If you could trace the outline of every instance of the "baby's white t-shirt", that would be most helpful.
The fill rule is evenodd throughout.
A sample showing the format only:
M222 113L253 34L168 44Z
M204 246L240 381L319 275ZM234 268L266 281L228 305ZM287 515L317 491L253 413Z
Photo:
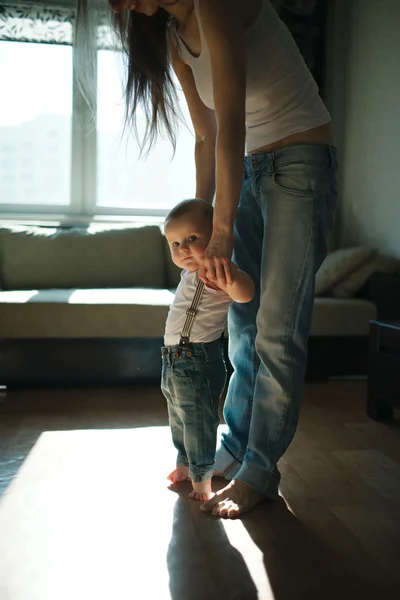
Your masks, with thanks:
M205 286L190 335L190 342L198 343L203 342L211 342L217 340L225 330L229 308L232 303L230 296L221 290L215 290ZM198 271L190 272L184 269L181 274L181 280L176 291L173 303L170 307L166 323L164 342L166 346L171 346L179 344L183 327L187 317L186 310L191 306L199 280Z

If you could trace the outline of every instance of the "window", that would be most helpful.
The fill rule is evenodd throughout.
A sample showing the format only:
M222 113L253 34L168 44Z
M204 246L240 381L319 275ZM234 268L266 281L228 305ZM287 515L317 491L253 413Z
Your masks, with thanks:
M13 203L32 206L55 205L53 208L69 206L71 193L70 179L71 167L72 82L72 50L70 46L1 41L0 46L0 75L2 86L2 93L0 97L0 154L4 157L0 164L0 205L10 205L10 197L4 184L10 176L14 176L14 183ZM53 162L56 156L62 166L59 170L57 182L50 188L45 185L49 154ZM57 131L58 137L57 144L52 140L50 149L48 141L49 132ZM30 187L28 192L24 185L27 179L36 181L36 185ZM23 177L17 176L21 172L25 173Z
M124 108L122 100L120 54L114 51L102 49L97 51L98 99L95 130L84 127L91 117L80 95L73 85L73 52L78 51L70 45L73 17L70 9L67 17L60 17L60 9L51 9L51 2L45 2L42 16L36 10L27 15L29 8L24 8L24 18L17 10L10 14L7 35L0 33L0 79L2 92L0 96L0 215L19 215L70 220L89 220L95 215L109 215L113 218L140 215L163 216L169 209L183 198L192 197L195 191L194 138L186 103L181 92L179 99L183 120L178 137L175 157L170 141L160 139L146 160L139 157L139 148L133 133L129 132L122 138ZM28 25L35 33L24 34L21 41L12 37ZM144 115L138 113L139 132L144 126Z
M164 210L170 208L183 198L191 197L195 194L194 135L188 125L190 118L182 92L180 95L180 106L183 119L178 138L175 157L171 143L167 140L159 139L153 150L145 161L139 157L140 150L132 132L121 139L123 124L124 106L121 100L123 93L121 86L121 63L119 55L113 51L99 50L98 55L97 172L97 206L118 209L135 209ZM144 132L145 122L143 113L139 110L137 117L139 135Z

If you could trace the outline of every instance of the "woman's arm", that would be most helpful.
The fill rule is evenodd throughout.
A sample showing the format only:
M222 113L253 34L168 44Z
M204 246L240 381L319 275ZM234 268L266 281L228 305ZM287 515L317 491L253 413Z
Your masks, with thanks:
M214 271L220 284L231 281L231 257L233 245L233 227L241 190L245 141L245 104L246 80L244 34L243 5L239 0L204 0L199 4L201 22L211 56L215 112L218 129L216 149L216 196L212 237L206 252L204 267L198 275L206 276L208 271Z
M200 138L196 137L195 150L196 180L196 198L200 198L212 204L215 196L215 138L210 137Z
M196 178L196 198L201 198L211 204L214 198L215 190L215 149L217 130L216 121L214 111L206 107L201 100L197 91L192 71L188 65L182 61L178 54L175 46L172 40L170 42L170 54L172 66L184 93L188 106L196 137L195 148Z

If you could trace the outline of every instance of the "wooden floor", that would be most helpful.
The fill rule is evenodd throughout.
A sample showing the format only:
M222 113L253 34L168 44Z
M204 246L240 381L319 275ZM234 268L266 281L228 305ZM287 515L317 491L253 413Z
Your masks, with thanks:
M165 477L174 460L163 397L157 388L127 388L13 391L0 397L0 600L165 600L336 599L385 599L400 598L400 419L390 424L377 424L365 416L365 382L332 382L307 385L298 431L280 466L283 475L280 502L262 505L241 521L219 521L200 512L197 502L188 500L186 483L178 492L167 489Z

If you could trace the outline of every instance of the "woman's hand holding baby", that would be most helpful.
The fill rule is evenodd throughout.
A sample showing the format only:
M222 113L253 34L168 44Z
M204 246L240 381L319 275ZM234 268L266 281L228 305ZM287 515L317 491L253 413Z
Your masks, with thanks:
M244 303L250 302L253 298L255 293L255 286L253 280L245 272L241 271L235 263L230 260L231 253L228 260L227 257L216 259L222 255L215 251L224 248L223 242L218 248L217 244L211 247L211 254L215 253L213 260L209 258L204 260L204 262L199 269L199 278L203 280L208 287L225 291L235 302ZM206 256L210 248L213 238L212 237L210 243L206 251ZM229 283L226 271L227 267L229 270ZM233 237L232 239L232 247L233 245ZM226 247L230 247L227 243Z
M210 281L220 287L232 284L232 277L231 260L233 248L233 234L219 233L214 230L207 248L204 255L204 260L199 269L199 277L206 283Z

